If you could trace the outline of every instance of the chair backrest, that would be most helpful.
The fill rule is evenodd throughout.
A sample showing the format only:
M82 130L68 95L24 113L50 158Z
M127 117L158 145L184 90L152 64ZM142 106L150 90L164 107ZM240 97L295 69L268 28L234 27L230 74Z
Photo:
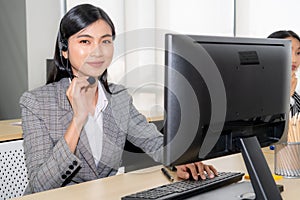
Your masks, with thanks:
M8 199L20 196L22 195L28 182L27 175L27 170L25 164L25 158L22 144L24 140L18 140L16 141L12 141L4 142L0 143L0 199Z

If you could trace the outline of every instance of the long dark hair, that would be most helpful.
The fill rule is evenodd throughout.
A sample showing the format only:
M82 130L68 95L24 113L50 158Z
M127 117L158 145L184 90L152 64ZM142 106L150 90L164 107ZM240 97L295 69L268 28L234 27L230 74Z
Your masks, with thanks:
M298 40L299 42L300 40L300 39L298 35L294 32L290 30L282 30L274 32L268 36L268 38L272 38L285 39L285 38L292 37Z
M69 64L69 60L64 58L62 55L62 51L67 51L68 47L68 39L73 35L101 18L103 20L111 27L113 39L115 39L115 28L113 23L110 18L101 8L88 4L82 4L77 6L76 6L67 12L61 20L57 37L54 56L54 62L56 66L50 74L47 79L47 83L57 82L63 78L73 76L72 70ZM107 70L106 69L99 79L104 86L107 92L111 93L108 86L107 79Z

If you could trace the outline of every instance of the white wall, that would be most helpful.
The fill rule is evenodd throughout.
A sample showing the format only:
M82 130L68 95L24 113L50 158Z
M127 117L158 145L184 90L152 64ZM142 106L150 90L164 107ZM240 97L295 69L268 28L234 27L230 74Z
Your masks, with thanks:
M26 0L26 14L27 36L27 48L28 70L28 90L44 85L46 82L46 58L53 58L54 52L55 43L58 29L59 21L61 17L61 0Z
M233 0L177 0L156 0L158 9L157 16L157 27L164 28L181 33L187 34L218 35L223 35L232 36L233 32L234 12L234 7Z
M237 36L244 37L260 37L265 38L272 33L276 31L283 30L291 30L295 32L300 35L299 17L300 7L300 0L284 0L286 1L278 0L245 0L239 1L237 0L237 19L236 28ZM300 93L300 70L297 71L298 83L296 89L297 92Z
M299 18L300 6L300 0L284 0L286 1L278 0L243 0L241 1L237 0L237 27L236 25L237 32L237 36L256 37L260 37L265 38L273 32L280 30L292 30L299 34L300 34Z
M160 84L163 78L163 71L160 67L164 65L164 60L163 51L158 48L164 45L161 35L157 35L158 32L174 32L186 34L218 35L233 36L235 27L236 29L236 36L257 37L266 37L274 31L281 29L291 29L300 34L300 26L298 26L298 9L300 6L300 1L296 0L241 0L164 0L67 0L67 10L78 4L85 3L91 3L104 9L112 19L115 25L117 34L117 38L115 42L115 57L109 69L109 77L111 81L124 84L133 90L135 103L140 110L151 110L152 107L162 106L163 98L161 87L151 83L154 82ZM29 89L44 84L45 80L45 58L52 58L55 39L60 17L60 2L65 0L27 0L28 46L28 57ZM149 33L143 36L138 35L147 29L155 29L157 33ZM236 28L234 25L234 2L236 2ZM133 32L138 36L131 38L129 36ZM147 66L155 70L144 71ZM149 48L145 47L145 42L154 48ZM132 49L134 45L141 48ZM135 77L131 78L134 73ZM149 83L142 82L144 80ZM136 88L132 88L135 84Z

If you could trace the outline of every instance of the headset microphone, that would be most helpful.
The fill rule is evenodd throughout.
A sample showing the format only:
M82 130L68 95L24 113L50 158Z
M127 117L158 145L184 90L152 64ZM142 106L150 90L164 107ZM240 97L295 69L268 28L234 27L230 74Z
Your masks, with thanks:
M94 77L90 76L89 76L87 80L91 86L92 85L96 82L96 79Z

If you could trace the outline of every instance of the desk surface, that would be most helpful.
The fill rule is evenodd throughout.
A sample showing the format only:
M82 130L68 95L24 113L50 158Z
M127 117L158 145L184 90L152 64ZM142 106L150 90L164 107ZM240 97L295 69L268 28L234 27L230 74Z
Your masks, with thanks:
M160 170L161 166L157 166L124 174L123 174L75 185L34 194L16 198L20 200L38 199L42 200L63 199L81 200L83 199L87 200L102 199L118 200L123 196L153 187L168 183L168 181L162 174ZM212 164L217 167L219 171L239 171L246 172L246 169L244 165L243 160L240 154L238 154L206 161L206 163ZM287 200L297 199L300 195L300 179L287 179L283 178L276 183L284 185L284 191L282 194L283 199L289 199ZM274 168L274 152L264 148L264 153L272 172Z
M20 124L21 119L14 119L12 120L6 120L0 121L0 142L11 140L22 139L22 128Z

